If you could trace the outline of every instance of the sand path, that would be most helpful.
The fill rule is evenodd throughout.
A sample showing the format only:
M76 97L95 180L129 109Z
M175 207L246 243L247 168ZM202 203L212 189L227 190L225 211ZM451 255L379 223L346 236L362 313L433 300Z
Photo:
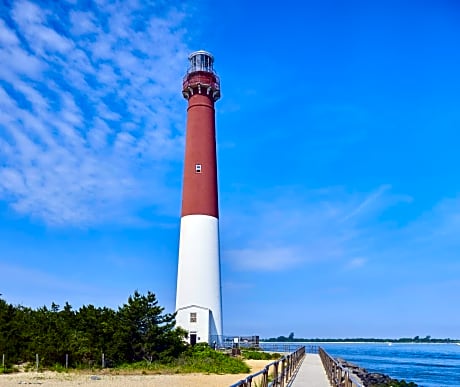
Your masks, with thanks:
M53 386L60 387L88 386L101 387L127 387L160 386L170 387L174 386L181 387L196 387L200 386L219 387L227 387L246 377L249 374L231 374L219 375L211 374L207 375L203 374L184 374L162 375L132 375L94 374L84 374L71 372L67 373L61 373L47 371L43 372L23 372L12 374L0 375L0 386L5 387L11 387L20 385L41 386L49 387ZM251 367L251 373L259 371L272 361L260 360L249 360L245 362Z

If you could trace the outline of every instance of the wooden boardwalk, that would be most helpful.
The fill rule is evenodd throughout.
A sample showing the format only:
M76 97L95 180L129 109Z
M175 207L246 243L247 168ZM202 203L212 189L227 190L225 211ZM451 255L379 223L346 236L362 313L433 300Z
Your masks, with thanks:
M319 355L315 354L307 353L291 385L293 387L331 387Z

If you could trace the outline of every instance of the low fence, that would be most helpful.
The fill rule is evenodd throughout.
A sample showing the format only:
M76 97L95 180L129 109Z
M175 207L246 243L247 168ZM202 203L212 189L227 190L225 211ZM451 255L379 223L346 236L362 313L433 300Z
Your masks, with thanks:
M256 373L250 375L244 379L230 386L231 387L251 387L255 382L254 386L261 387L282 387L289 386L289 383L300 365L305 355L305 346L302 346L292 353L280 359L269 364L262 370Z
M365 387L358 378L355 377L348 368L344 367L336 360L329 355L320 347L318 351L330 383L332 387Z
M210 335L209 340L210 346L215 344L218 348L223 349L228 349L238 347L250 348L253 347L259 347L259 336L246 336L230 335L232 336L226 335Z
M103 352L101 355L101 363L99 363L94 360L89 360L88 363L88 368L92 368L91 369L95 366L99 366L98 364L100 364L100 366L100 367L105 368L107 364L107 361ZM35 354L35 370L38 371L40 367L40 358L39 354ZM6 355L2 353L2 364L1 366L3 370L7 370ZM65 368L68 369L69 367L69 354L65 354ZM29 364L33 364L31 360ZM61 363L55 363L58 364L63 364Z

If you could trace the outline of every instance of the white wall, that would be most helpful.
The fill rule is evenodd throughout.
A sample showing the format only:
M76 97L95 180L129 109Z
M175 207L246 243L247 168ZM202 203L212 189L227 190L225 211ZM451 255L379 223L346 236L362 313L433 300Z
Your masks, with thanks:
M209 309L211 320L207 328L207 336L212 335L222 336L222 316L221 293L219 240L219 232L218 219L214 217L205 215L188 215L181 218L178 271L176 301L176 311L192 306L196 306ZM188 330L188 324L182 316L177 319L178 325Z
M206 308L203 308L193 305L179 310L178 309L176 319L177 325L181 327L186 330L189 334L188 342L190 343L190 333L197 333L197 343L201 342L205 342L209 343L209 337L210 333L209 330L210 310ZM190 322L190 313L196 313L196 322Z

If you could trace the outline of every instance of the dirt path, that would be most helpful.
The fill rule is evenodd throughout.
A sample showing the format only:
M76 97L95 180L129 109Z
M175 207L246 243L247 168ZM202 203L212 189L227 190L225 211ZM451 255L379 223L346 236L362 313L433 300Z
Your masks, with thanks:
M148 375L123 375L101 374L61 373L47 371L43 372L24 372L4 375L0 375L0 386L5 387L11 387L20 385L41 386L52 387L50 386L64 387L83 386L106 387L142 387L146 386L179 387L196 387L200 386L213 387L227 387L246 377L248 374L231 374L219 375L211 374L207 375L201 374ZM256 372L272 361L258 360L249 360L245 362L251 367L251 373Z

